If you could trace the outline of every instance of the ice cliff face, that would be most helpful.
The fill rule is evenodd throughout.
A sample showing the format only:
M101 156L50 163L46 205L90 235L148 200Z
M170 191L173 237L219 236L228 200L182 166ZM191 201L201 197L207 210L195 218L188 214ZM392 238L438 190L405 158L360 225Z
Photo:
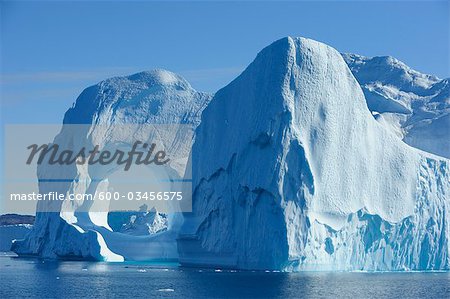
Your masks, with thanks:
M127 126L118 128L114 125L127 124L189 124L194 127L199 124L200 114L211 98L209 94L195 91L186 80L175 74L164 70L148 71L125 77L111 78L84 90L78 98L73 107L66 112L61 132L55 139L55 143L62 145L73 144L75 148L85 143L107 145L113 143L126 142L135 132L126 130ZM133 231L130 235L126 231L114 232L108 224L108 212L77 212L77 206L66 212L59 202L55 202L56 207L40 206L39 211L62 211L61 213L49 212L37 212L35 227L25 240L13 243L13 250L20 255L30 255L51 258L61 258L88 259L112 261L120 261L125 259L138 260L150 260L156 258L177 259L177 252L175 238L177 233L167 228L167 219L163 219L159 214L152 216L144 213L150 219L138 219L137 223L130 224L128 232ZM99 187L98 182L89 181L89 177L106 178L107 174L94 169L80 170L75 165L71 168L62 170L53 168L43 164L38 167L38 178L47 178L49 173L56 173L56 178L71 178L67 181L56 184L40 183L39 188L41 193L53 192L57 191L61 193L71 192L94 193ZM83 134L75 134L67 127L72 124L87 124L93 126ZM171 140L172 145L187 156L191 149L180 142ZM137 225L146 226L148 234L139 238L134 237L138 232ZM95 129L93 125L100 125L102 130ZM170 142L162 136L162 141ZM49 203L40 201L40 205Z
M265 48L240 76L217 93L203 113L192 152L193 178L193 213L186 213L178 242L181 263L185 265L225 267L244 269L274 269L281 270L321 269L362 270L449 269L449 203L450 194L449 177L449 161L415 149L400 141L396 135L374 119L367 106L364 94L341 55L331 47L304 38L284 38ZM437 79L425 76L430 82Z
M377 113L376 118L380 123L392 130L402 139L412 146L450 159L450 84L448 78L441 80L433 76L420 73L410 68L403 63L392 57L378 57L370 58L352 54L342 54L353 74L361 85L369 108L372 112Z

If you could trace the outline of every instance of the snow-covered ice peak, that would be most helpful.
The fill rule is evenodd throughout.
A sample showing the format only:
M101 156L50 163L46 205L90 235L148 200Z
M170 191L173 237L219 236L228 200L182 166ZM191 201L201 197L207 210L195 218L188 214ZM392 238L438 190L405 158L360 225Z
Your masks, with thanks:
M154 85L169 86L176 86L182 89L191 89L190 84L181 76L166 70L156 69L157 70L146 71L140 72L126 77L127 80L138 82L142 82L150 86Z
M418 269L422 268L449 269L448 253L449 167L448 160L431 155L408 146L374 119L367 106L363 91L338 51L324 44L308 39L286 37L263 49L239 77L217 92L203 113L192 152L193 168L193 213L186 213L178 244L181 264L248 269L277 269L298 270L306 268L319 269Z
M73 107L66 112L64 119L64 124L97 124L134 123L139 124L143 123L162 124L193 124L198 125L201 112L207 104L212 95L196 91L191 86L184 78L171 72L163 70L154 70L123 77L116 77L105 80L84 90L78 98Z
M445 157L450 159L450 88L449 79L440 80L435 76L419 73L393 57L375 57L371 58L353 54L341 54L361 86L370 110L378 113L377 120L386 128L396 133L398 137L411 146Z

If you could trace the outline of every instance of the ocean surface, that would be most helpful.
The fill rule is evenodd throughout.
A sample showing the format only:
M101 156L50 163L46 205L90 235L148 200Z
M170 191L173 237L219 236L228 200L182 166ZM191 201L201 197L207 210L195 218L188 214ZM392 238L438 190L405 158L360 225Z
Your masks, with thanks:
M215 269L195 269L181 268L176 264L163 265L153 264L85 262L77 261L63 261L59 262L34 259L21 259L13 257L0 256L0 298L88 298L135 297L156 298L425 298L450 298L450 272L404 273L375 273L319 272L286 273L274 272L244 272Z

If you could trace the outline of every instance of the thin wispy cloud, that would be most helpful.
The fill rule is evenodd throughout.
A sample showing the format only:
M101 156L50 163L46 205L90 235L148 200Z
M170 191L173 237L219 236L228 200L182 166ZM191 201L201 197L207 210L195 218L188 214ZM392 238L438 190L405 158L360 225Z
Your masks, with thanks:
M106 68L90 70L76 70L54 71L38 71L32 72L10 73L1 73L1 85L9 84L36 83L66 82L71 81L90 80L100 78L106 78L111 75L116 76L126 74L132 72L136 68L128 67L109 67L111 68Z
M75 70L53 71L42 71L11 73L2 73L0 82L3 86L7 85L32 83L36 84L41 83L53 83L86 81L91 80L103 80L112 77L129 75L143 70L145 69L134 67L108 67L104 68L91 70ZM241 73L244 68L245 67L240 66L236 67L217 68L205 69L180 70L174 71L185 77L189 82L202 83L202 81L206 81L219 80L225 78L232 78Z
M1 73L1 101L3 109L9 114L15 114L26 105L35 106L39 104L53 105L58 104L62 112L68 109L85 87L86 88L103 80L113 77L130 75L141 71L154 69L155 68L121 67L107 67L88 70L40 71L13 73ZM223 68L197 69L183 70L171 70L181 75L197 89L201 91L214 92L227 84L242 72L245 67L225 67Z
M231 76L235 76L239 74L243 71L244 67L230 67L226 68L218 68L206 69L190 70L180 71L180 74L187 78L191 81L195 81L208 80L225 77Z

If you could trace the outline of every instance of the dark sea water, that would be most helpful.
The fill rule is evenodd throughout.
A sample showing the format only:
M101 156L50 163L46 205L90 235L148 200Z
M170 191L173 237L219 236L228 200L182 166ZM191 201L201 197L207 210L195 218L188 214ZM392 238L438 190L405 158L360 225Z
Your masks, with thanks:
M169 265L81 262L73 261L55 262L32 259L21 259L2 256L0 260L0 298L109 298L113 297L146 298L450 298L450 273L364 273L320 272L287 273L265 272L242 272L179 268L176 264Z

